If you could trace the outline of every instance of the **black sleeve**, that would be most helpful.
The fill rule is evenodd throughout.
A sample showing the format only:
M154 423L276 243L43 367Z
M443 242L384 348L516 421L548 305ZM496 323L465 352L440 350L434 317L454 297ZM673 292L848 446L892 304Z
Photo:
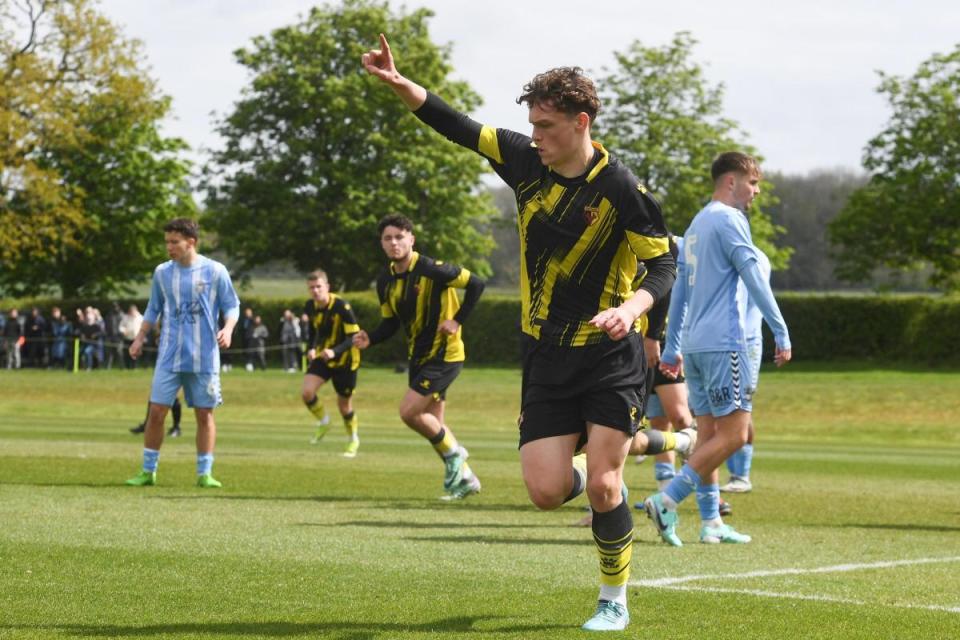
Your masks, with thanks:
M400 327L400 320L396 317L391 317L387 318L383 318L378 326L368 334L371 346L384 341L392 336Z
M645 337L661 341L665 338L666 321L668 313L670 300L670 289L667 294L656 300L652 308L647 312L648 325Z
M676 264L672 254L668 252L657 257L643 261L648 273L639 288L648 291L653 297L655 302L666 296L676 279Z
M332 350L334 353L334 357L337 358L352 347L352 339L355 333L348 333L342 342L333 347Z
M665 340L666 334L666 323L668 315L672 289L672 285L667 293L656 301L647 315L648 319L648 327L645 338L646 337L661 341ZM676 263L679 256L679 249L674 237L672 234L668 235L670 252Z
M426 100L420 108L413 112L416 117L426 124L451 141L474 151L478 150L479 141L482 125L466 115L455 110L438 96L428 91Z
M485 282L474 274L471 273L468 281L465 287L465 293L463 303L453 319L462 325L465 319L469 316L483 292L485 288Z

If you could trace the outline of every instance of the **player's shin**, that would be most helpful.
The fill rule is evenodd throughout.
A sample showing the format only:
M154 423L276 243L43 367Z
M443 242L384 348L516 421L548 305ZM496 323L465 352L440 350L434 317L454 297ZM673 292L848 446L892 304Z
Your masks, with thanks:
M626 606L626 585L629 579L630 563L632 555L632 546L634 530L632 515L626 501L622 501L617 507L607 512L595 512L592 525L593 537L598 550L600 565L600 600L606 600Z

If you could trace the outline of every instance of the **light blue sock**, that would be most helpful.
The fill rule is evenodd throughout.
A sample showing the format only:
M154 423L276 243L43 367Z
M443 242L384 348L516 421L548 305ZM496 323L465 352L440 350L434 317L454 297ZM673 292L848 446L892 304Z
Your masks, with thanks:
M712 484L706 485L698 484L696 495L698 506L701 516L701 521L711 521L720 518L719 507L719 503L720 497L718 484Z
M738 469L739 465L738 457L740 453L740 450L737 450L727 458L726 462L726 466L731 476L738 476Z
M749 479L751 470L753 454L753 444L747 443L740 449L739 471L738 476L744 479Z
M155 450L147 448L143 448L143 464L142 468L144 472L152 473L156 472L158 466L159 450Z
M654 476L656 481L669 480L673 479L676 474L674 465L666 462L656 462L654 466Z
M684 464L683 466L663 492L668 497L675 503L678 504L694 491L696 487L700 482L700 477L688 464Z
M197 476L211 474L214 457L212 453L201 454L197 453Z

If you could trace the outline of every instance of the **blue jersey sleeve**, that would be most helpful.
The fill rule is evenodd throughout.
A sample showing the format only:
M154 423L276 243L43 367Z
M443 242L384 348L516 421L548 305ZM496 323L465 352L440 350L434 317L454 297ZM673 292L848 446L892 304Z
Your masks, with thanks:
M225 267L221 267L218 279L218 290L219 308L225 319L235 319L239 317L240 302L232 283L229 273Z
M162 314L163 306L163 295L160 281L159 266L154 272L152 280L150 298L143 315L143 320L151 325L156 325L158 320Z
M747 289L750 297L760 310L765 320L773 333L777 347L783 350L791 349L791 345L788 330L772 292L769 283L764 277L756 260L746 262L743 268L739 270L739 274Z
M676 364L681 350L681 336L687 304L687 267L681 248L677 260L677 277L672 289L667 324L667 331L664 350L661 356L661 360L670 365Z
M727 257L732 265L738 272L742 270L748 261L756 262L758 258L747 221L743 215L736 218L728 218L721 231L723 238L723 245Z

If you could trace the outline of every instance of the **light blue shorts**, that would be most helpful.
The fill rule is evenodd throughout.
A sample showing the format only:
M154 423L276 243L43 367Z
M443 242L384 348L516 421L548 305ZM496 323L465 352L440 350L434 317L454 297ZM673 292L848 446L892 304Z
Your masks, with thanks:
M183 387L186 404L191 408L211 409L221 405L222 401L219 372L210 373L175 372L159 369L155 369L150 398L151 403L170 407L173 403L179 388Z
M716 417L723 417L737 410L752 411L753 386L750 380L750 361L745 351L728 351L726 352L703 352L684 354L684 369L690 397L690 404L695 415L705 415L710 414Z
M649 419L653 418L664 417L665 415L662 405L657 394L651 392L646 401L647 402L645 412L645 416Z

